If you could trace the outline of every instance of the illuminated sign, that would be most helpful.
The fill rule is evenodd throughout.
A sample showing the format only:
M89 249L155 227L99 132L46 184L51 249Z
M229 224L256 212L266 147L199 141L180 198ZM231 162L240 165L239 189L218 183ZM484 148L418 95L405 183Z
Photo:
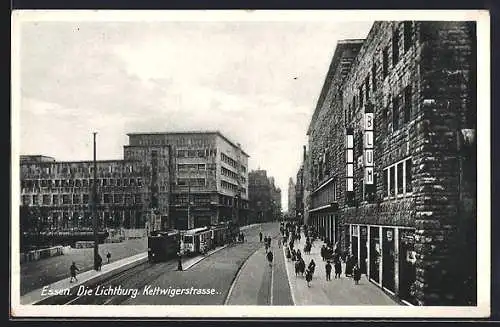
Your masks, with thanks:
M374 185L374 158L373 154L374 142L374 131L373 133L374 125L374 117L373 108L371 104L367 104L365 107L364 122L364 140L363 144L364 148L364 168L365 166L364 181L365 185Z
M354 140L353 129L351 128L347 128L346 131L346 178L347 192L353 192L354 190L353 183L354 163L353 154Z

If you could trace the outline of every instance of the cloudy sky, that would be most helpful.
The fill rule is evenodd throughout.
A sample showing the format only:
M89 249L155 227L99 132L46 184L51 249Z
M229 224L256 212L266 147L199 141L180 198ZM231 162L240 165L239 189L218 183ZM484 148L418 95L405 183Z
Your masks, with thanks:
M295 175L301 159L302 147L307 141L306 130L317 101L337 40L366 37L373 21L341 22L333 19L326 21L157 21L153 22L55 21L23 22L20 26L20 154L47 154L59 160L88 160L92 158L92 131L98 131L98 159L122 159L123 145L127 143L126 132L154 132L195 130L218 130L242 146L250 156L249 169L266 169L282 190L283 208L287 208L288 178Z

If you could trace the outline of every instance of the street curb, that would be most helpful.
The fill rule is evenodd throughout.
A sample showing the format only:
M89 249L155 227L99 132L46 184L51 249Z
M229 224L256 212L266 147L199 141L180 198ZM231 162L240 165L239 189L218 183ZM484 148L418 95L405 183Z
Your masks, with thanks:
M71 294L82 285L86 285L99 282L122 272L140 265L148 261L147 253L144 253L144 257L139 258L131 262L125 264L112 270L107 271L103 273L93 276L78 284L74 284L73 286L69 287ZM36 305L55 297L59 295L54 295L52 296L47 296L28 303L23 303L21 296L21 305ZM25 295L25 296L31 293L38 292L41 294L43 288L35 290ZM49 287L54 284L60 282L60 280L52 284L44 286L45 287Z
M212 255L228 247L229 244L227 244L223 246L210 252L207 254L202 256L198 259L194 261L194 262L187 266L182 269L184 271L189 269L200 262ZM178 269L173 269L176 270Z
M288 263L285 252L286 246L282 246L282 253L284 257L285 271L286 269L287 278L289 286L293 304L295 307L296 303L294 291L292 288L292 285L290 281L290 273L288 267Z
M252 256L263 247L261 246L254 251L247 257L242 265L240 265L235 276L232 281L231 286L225 299L223 305L228 305L228 303L230 296L231 295L237 280L238 280L239 276L240 276L243 269L247 265L250 258Z

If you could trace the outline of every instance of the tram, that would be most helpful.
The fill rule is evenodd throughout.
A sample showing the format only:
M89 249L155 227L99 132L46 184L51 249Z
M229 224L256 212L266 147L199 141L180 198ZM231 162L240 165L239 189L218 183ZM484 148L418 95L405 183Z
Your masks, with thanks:
M199 228L191 229L184 232L182 236L182 248L183 254L187 255L204 254L212 247L212 238L211 240L212 232L210 227L201 227Z
M160 231L152 232L148 237L148 258L150 262L154 262L165 261L175 258L179 249L180 233L176 230L172 230L168 231Z

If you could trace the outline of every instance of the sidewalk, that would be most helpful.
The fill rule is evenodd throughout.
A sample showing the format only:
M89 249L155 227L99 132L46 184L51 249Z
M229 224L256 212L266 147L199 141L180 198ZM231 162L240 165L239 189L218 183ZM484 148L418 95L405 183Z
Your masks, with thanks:
M142 253L106 264L102 266L101 271L89 270L77 275L78 281L71 283L69 282L70 278L68 277L35 290L21 296L21 304L34 304L50 296L46 294L42 295L43 289L51 290L74 289L92 280L100 278L105 278L112 275L117 272L125 270L129 267L148 261L147 253Z
M69 276L69 268L72 262L75 262L81 273L93 269L93 248L87 248L85 249L70 249L69 253L63 255L26 263L20 264L20 293L23 295L47 285L54 283ZM147 252L147 238L132 239L119 243L107 243L98 245L100 254L103 259L103 266L107 263L106 255L108 250L111 254L111 264L115 261L123 259L139 254L143 254Z
M326 281L325 266L326 262L322 261L320 253L321 246L324 244L320 239L315 241L311 250L311 254L307 255L302 252L305 244L305 238L302 233L300 242L296 241L294 249L300 249L307 267L312 258L316 262L316 267L314 275L309 288L304 277L295 275L294 261L286 261L287 273L293 298L295 305L400 305L387 295L378 287L367 280L364 274L357 286L352 279L345 277L345 265L343 263L341 279L334 279L334 271L332 268L332 281ZM285 252L285 246L282 251Z

